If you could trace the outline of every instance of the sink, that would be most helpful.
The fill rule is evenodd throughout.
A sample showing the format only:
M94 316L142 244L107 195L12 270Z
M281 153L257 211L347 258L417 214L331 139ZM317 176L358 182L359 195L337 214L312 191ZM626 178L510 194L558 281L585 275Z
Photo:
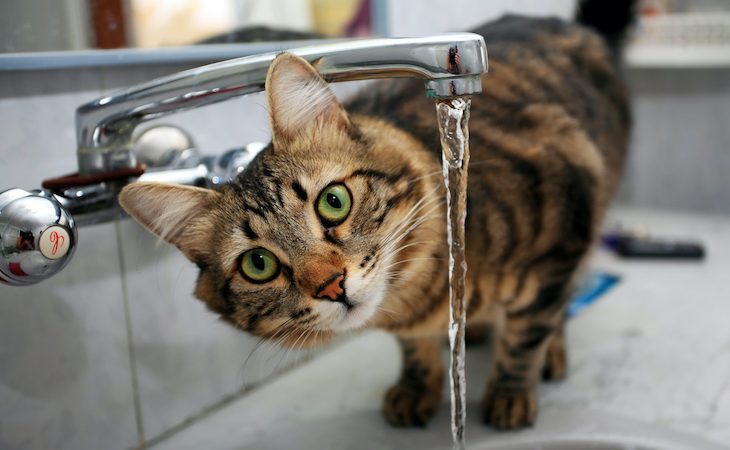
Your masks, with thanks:
M698 437L598 411L560 410L543 409L535 427L523 431L497 432L481 424L477 413L479 404L469 404L466 431L467 448L477 450L721 450L730 448L705 441ZM365 411L344 414L329 420L311 420L301 419L282 427L271 427L277 430L263 435L239 448L267 450L287 448L308 449L345 449L349 450L372 449L417 449L422 450L437 449L442 450L451 448L448 406L443 406L427 429L397 429L386 426L378 411Z

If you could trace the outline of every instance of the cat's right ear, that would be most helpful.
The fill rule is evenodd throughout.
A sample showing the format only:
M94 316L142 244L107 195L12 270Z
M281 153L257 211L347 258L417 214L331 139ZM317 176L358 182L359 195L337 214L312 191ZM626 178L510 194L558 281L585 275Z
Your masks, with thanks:
M206 240L208 235L205 231L205 218L210 209L216 202L221 194L212 190L180 185L170 184L142 182L129 184L123 188L118 197L120 204L128 214L147 229L167 242L176 246L192 261L197 262L200 258L200 253L208 246Z

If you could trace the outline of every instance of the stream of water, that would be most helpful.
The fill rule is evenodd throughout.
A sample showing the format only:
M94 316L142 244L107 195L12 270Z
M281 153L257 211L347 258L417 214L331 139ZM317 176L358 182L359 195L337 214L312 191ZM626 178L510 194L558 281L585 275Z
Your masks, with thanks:
M454 450L461 450L465 449L464 431L466 412L465 349L464 341L466 314L464 306L465 275L467 269L465 257L465 222L466 218L467 172L469 159L468 132L468 123L471 100L466 98L437 101L436 105L442 150L442 162L444 181L447 189L447 230L449 250L450 316L448 333L451 350L450 374L451 388L451 418L453 445Z

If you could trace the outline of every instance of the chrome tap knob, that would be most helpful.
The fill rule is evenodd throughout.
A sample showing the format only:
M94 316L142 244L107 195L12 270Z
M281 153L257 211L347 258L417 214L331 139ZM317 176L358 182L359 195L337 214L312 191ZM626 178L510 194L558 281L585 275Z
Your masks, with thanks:
M56 199L53 194L45 190L27 191L15 188L0 193L0 282L19 286L32 284L45 280L63 269L72 257L77 240L76 226L73 217Z

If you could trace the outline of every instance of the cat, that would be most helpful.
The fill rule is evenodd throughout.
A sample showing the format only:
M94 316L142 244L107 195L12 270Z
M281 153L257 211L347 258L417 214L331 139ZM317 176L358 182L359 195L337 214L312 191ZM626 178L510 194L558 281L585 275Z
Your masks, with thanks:
M372 328L384 329L397 334L404 350L402 377L385 395L383 412L388 422L397 426L424 426L441 403L444 368L440 357L449 316L445 206L435 105L424 97L423 81L405 79L381 81L343 106L313 66L291 53L282 53L272 62L265 82L273 140L235 180L217 190L153 183L130 183L118 197L124 209L146 228L180 249L200 270L194 294L225 321L245 331L286 344L321 345L340 333ZM494 327L494 365L488 378L483 405L483 421L498 429L516 429L534 424L537 413L536 390L540 376L548 380L562 379L566 371L564 313L571 286L588 254L624 163L631 121L627 91L619 76L616 61L622 33L630 22L632 2L582 2L578 17L604 34L555 18L506 17L477 29L488 45L490 72L483 79L483 94L473 96L470 126L471 159L468 189L466 306L470 330L491 322Z

